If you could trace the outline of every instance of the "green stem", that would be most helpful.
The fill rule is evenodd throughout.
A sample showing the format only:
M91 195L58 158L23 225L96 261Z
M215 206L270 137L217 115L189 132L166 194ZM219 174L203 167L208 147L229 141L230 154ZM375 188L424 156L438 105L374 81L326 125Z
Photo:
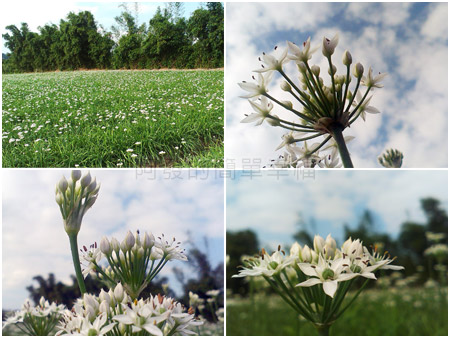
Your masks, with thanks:
M71 248L73 262L76 274L76 276L79 287L81 294L82 297L85 292L86 294L86 288L84 283L84 279L82 274L80 261L79 258L77 239L77 235L69 235L70 244Z
M337 145L340 154L341 160L345 168L353 168L353 165L347 148L345 142L342 132L343 131L343 127L339 124L331 124L329 128L330 131Z
M371 279L367 279L362 286L355 295L345 307L336 315L336 319L341 316L344 311L345 313L345 311L356 299L366 286L370 280Z
M329 336L329 332L330 326L326 325L324 326L317 327L319 337L320 336Z

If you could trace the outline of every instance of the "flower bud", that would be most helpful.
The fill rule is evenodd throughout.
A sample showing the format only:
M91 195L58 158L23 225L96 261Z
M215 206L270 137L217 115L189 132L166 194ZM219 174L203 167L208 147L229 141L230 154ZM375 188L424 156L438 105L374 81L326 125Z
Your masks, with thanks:
M353 75L357 78L363 77L362 76L364 72L364 68L362 64L358 62L359 63L355 64L353 71Z
M343 64L347 66L349 66L352 62L352 57L349 51L347 50L346 50L343 55Z
M111 300L111 298L109 294L102 289L101 290L101 291L99 295L99 298L101 302L107 301L108 302L108 306L109 308L109 303Z
M115 299L114 292L114 290L110 289L108 292L108 294L110 298L110 306L114 308L117 303Z
M139 248L141 245L141 241L139 231L136 231L135 234L135 243Z
M280 118L276 115L274 115L272 116L278 118L276 119L270 118L266 119L267 123L270 124L270 125L275 127L280 126L280 124L279 120L276 120Z
M314 249L316 253L318 253L322 251L325 244L325 240L320 236L319 235L315 235L313 245L314 243Z
M92 306L88 305L86 306L85 307L85 314L89 321L93 322L95 319L97 315L95 310Z
M63 176L59 182L58 185L59 190L63 193L67 190L68 187L68 183L65 177Z
M291 92L292 89L290 85L287 81L282 81L282 82L280 86L282 90L287 92Z
M323 39L323 45L322 52L325 57L331 57L332 54L334 54L334 52L339 40L338 34L337 34L330 40L325 37Z
M111 240L110 244L113 251L115 251L118 255L118 253L120 250L120 245L119 241L115 238L113 237Z
M293 107L293 105L291 101L281 101L281 102L285 108L287 107L288 109L292 109Z
M311 71L315 76L319 76L320 72L320 67L316 65L314 65L311 67Z
M301 253L301 258L303 262L311 262L312 257L311 253L311 249L307 246L309 245L305 245L302 250Z
M296 258L300 257L300 252L301 254L302 249L301 245L297 242L296 242L291 246L290 251L290 256L295 256Z
M138 259L142 259L144 256L144 249L141 247L140 246L137 252L137 257Z
M94 180L88 185L86 190L88 191L86 192L90 192L89 193L94 191L95 190L97 185L96 178L94 178Z
M57 193L55 197L55 199L57 203L57 204L61 206L63 203L64 199L62 194L61 193Z
M122 251L125 252L130 251L132 247L133 247L135 243L135 239L131 231L128 231L128 232L124 240L122 241L121 246Z
M81 183L81 187L86 188L91 182L91 176L89 171L82 179L81 177L80 185Z
M151 260L158 260L162 258L164 253L163 252L161 249L154 246L153 246L151 250L150 259Z
M118 327L119 331L122 336L125 336L126 331L127 327L125 324L121 323L119 323ZM169 326L170 325L165 325L165 327L169 327ZM170 328L169 328L169 332L170 332Z
M121 303L123 301L124 297L124 292L123 287L120 282L116 285L116 286L114 290L114 299L115 299L117 303Z
M297 64L298 68L301 73L306 73L307 68L304 62L298 62Z
M330 246L331 248L336 249L336 241L332 238L330 234L326 237L325 244Z
M99 311L100 313L104 313L108 315L109 315L110 311L110 306L108 301L104 300L103 300L100 305L99 307Z
M79 170L72 170L71 175L71 177L73 181L74 182L78 181L81 177L81 171Z
M329 67L328 71L328 75L329 74L332 76L334 76L335 72L336 74L337 69L335 65L332 65L332 66L331 70Z
M150 233L150 235L146 232L145 231L143 242L142 241L142 246L144 249L148 249L152 247L154 245L155 239L153 235L153 234Z
M103 237L100 243L100 248L101 252L107 256L110 256L112 252L112 248L108 239L106 238L108 237Z

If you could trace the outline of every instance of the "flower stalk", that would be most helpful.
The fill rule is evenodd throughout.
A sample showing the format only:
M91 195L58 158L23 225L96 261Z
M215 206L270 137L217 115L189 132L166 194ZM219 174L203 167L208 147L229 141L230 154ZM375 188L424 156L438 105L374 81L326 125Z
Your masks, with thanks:
M330 133L334 139L340 154L341 160L345 168L353 168L353 164L345 141L343 135L342 131L343 129L341 125L337 124L332 124L329 126L330 132Z

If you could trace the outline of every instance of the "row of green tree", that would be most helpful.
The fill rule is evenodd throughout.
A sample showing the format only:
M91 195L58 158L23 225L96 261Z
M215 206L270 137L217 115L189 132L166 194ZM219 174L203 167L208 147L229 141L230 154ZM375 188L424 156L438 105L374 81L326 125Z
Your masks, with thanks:
M413 284L420 285L430 280L443 283L447 286L447 281L442 281L436 267L440 264L448 270L447 253L443 253L445 257L438 258L426 254L427 249L437 242L429 239L434 234L443 245L448 243L448 216L446 210L441 207L439 201L433 198L423 198L421 202L422 209L426 217L426 222L422 223L411 221L407 221L402 224L398 237L394 238L389 234L379 230L373 213L366 209L357 225L350 226L346 223L343 227L343 238L361 239L366 247L377 244L382 250L397 255L394 265L400 265L406 268L401 272L405 277L412 276ZM227 272L227 289L231 289L233 293L248 294L248 285L243 278L231 278L231 276L238 273L240 265L242 266L241 257L245 255L251 256L260 251L257 234L250 230L235 232L227 232L227 253L228 257ZM309 247L313 247L313 241L316 230L313 220L307 224L300 219L298 223L299 229L292 238L304 246L306 243Z
M3 73L87 69L111 69L198 68L212 68L223 67L224 59L224 8L220 2L210 2L203 8L196 9L188 19L183 17L183 3L168 3L164 9L159 7L148 23L139 24L139 6L137 2L133 11L126 2L121 4L122 14L115 18L116 23L109 32L97 23L92 13L88 11L76 13L71 12L58 25L48 24L38 28L38 33L30 31L27 22L20 26L10 25L5 28L10 32L3 35L5 46L11 51L3 61Z

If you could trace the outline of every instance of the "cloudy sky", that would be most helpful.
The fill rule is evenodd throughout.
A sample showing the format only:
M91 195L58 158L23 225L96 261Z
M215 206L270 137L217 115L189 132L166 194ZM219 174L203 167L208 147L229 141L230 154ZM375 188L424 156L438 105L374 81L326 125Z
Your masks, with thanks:
M38 26L42 26L48 23L59 24L60 20L65 18L70 11L76 12L88 10L93 14L97 22L102 25L105 29L110 30L111 26L116 24L114 17L119 16L123 9L118 6L123 2L86 2L64 1L3 1L1 5L1 10L0 19L2 24L1 31L2 35L6 33L5 27L12 24L20 27L22 22L28 23L30 30L37 32ZM140 2L138 6L139 10L139 24L146 23L148 27L149 20L153 17L158 7L165 8L166 2ZM183 6L184 10L183 15L188 18L194 10L200 7L201 2L185 2ZM129 8L134 14L134 2L129 4ZM7 52L4 46L4 39L2 39L3 52Z
M314 231L311 225L314 220L316 228L314 232L324 237L330 234L342 244L343 228L344 223L355 228L365 210L370 210L374 216L376 229L390 234L395 237L399 232L402 222L409 220L417 222L424 222L425 218L420 205L420 198L434 197L440 201L443 208L447 208L448 203L447 178L447 170L385 170L360 170L356 171L340 170L316 170L314 178L308 177L306 171L296 170L283 171L269 170L254 173L251 177L248 171L238 171L235 176L227 179L227 200L226 223L227 231L235 231L250 229L257 233L261 246L275 248L280 244L293 244L292 235L299 230L298 222L301 218L308 226L307 230Z
M388 148L396 148L404 152L404 167L430 167L443 168L448 166L448 81L447 77L448 69L448 26L447 3L352 3L226 3L226 40L227 44L226 85L227 118L226 143L226 157L235 161L237 167L242 167L242 159L261 159L264 164L277 157L283 151L275 152L283 134L283 129L271 127L265 123L259 127L239 123L244 115L253 112L247 100L237 97L246 93L236 83L243 81L251 81L252 71L261 67L258 58L263 52L272 53L274 46L285 48L287 39L299 45L311 36L312 46L320 45L324 36L331 38L339 32L340 40L334 56L335 63L338 67L338 74L343 74L345 70L341 60L343 52L347 49L351 52L354 62L361 62L367 70L371 65L375 73L388 71L389 75L383 82L386 87L375 91L371 104L379 109L383 114L367 115L367 122L358 121L343 133L357 138L348 145L355 167L379 167L376 157ZM273 80L269 89L272 96L288 98L289 94L280 91L278 74ZM311 59L312 64L325 65L322 54L319 49ZM277 108L274 113L292 120L292 115Z
M207 252L214 267L223 261L224 240L223 215L224 203L223 179L213 171L178 170L170 171L114 170L92 170L91 173L101 184L99 196L94 206L86 214L78 237L79 246L84 245L88 246L95 241L99 242L103 236L113 236L121 241L129 230L149 231L156 235L174 236L184 243L188 238L187 231L191 232L192 238L202 250ZM64 230L61 216L54 198L54 186L63 175L70 177L70 171L54 170L3 170L2 269L3 308L19 308L29 293L24 288L32 283L32 277L39 275L47 277L50 272L55 273L56 279L66 282L70 281L69 275L74 274L68 237ZM172 276L172 267L176 265L185 269L185 273L190 272L185 262L170 262L162 272L162 275ZM172 280L171 288L177 290L177 284ZM208 249L204 244L204 238L208 239Z

